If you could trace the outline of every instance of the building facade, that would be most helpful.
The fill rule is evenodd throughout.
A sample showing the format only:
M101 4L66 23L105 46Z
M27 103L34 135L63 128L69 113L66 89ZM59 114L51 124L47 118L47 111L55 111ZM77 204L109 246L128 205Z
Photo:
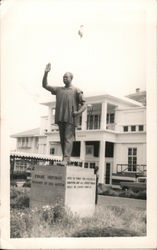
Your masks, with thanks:
M79 119L79 126L77 127L75 140L73 144L72 158L80 162L82 167L87 168L93 168L98 167L99 183L110 185L115 181L125 178L131 178L136 176L132 174L146 174L146 106L141 102L125 97L118 97L110 95L89 96L86 99L87 108ZM17 152L23 152L50 155L55 158L61 159L61 150L59 134L57 125L54 124L55 110L55 102L48 101L41 104L47 106L49 115L41 117L40 127L41 128L14 135L12 136L17 139Z

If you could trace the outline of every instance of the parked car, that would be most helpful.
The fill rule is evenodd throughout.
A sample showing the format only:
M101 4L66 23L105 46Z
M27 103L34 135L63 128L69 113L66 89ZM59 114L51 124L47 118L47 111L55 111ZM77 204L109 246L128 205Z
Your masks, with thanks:
M23 187L31 187L31 181L26 181L23 185Z
M14 187L17 187L17 184L15 180L11 180L10 185Z
M120 187L121 185L122 190L127 190L125 191L130 190L135 191L135 192L147 190L146 189L147 178L145 177L138 177L135 182L124 181L120 182Z

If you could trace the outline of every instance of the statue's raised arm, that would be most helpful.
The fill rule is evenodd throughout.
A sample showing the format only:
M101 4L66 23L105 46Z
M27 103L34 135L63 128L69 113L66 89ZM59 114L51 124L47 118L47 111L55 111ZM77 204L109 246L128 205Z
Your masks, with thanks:
M51 64L49 62L46 66L43 78L42 83L42 87L51 92L53 92L53 87L48 85L48 81L47 78L49 71L50 73L51 68Z

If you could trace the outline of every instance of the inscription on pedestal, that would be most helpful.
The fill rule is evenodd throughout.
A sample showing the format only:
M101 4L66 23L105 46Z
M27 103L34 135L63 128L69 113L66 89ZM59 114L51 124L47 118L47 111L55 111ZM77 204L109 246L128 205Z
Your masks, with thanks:
M76 189L85 188L92 188L92 185L95 185L95 178L90 177L92 178L90 178L86 177L88 178L82 177L67 177L67 189L70 188L78 188Z

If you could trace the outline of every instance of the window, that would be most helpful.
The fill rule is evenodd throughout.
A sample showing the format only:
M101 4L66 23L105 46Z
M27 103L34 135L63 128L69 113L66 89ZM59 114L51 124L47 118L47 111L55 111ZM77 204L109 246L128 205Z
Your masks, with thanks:
M88 162L85 162L84 167L84 168L88 168Z
M38 138L36 136L35 141L35 147L38 148Z
M54 155L55 151L55 148L50 148L50 154Z
M131 128L132 133L133 132L136 131L136 126L132 125Z
M17 139L18 147L20 147L22 146L22 138L19 138Z
M144 130L144 126L143 125L139 125L138 129L139 127L139 131L143 131Z
M88 115L87 118L87 129L99 129L100 127L100 115L96 114L94 115Z
M28 141L28 147L31 147L32 143L32 138L29 138Z
M28 143L28 137L24 137L20 139L22 139L22 142L21 147L28 147L29 146Z
M123 129L124 132L128 132L128 126L124 126Z
M25 143L25 138L22 138L22 147L26 146L24 145Z
M82 114L79 118L79 126L81 126L82 122Z
M93 155L93 150L94 152L93 148L94 150L94 146L92 145L86 145L86 155Z
M105 152L105 157L112 157L110 158L114 157L114 143L113 143L106 141Z
M81 148L80 144L81 146L80 141L75 141L74 140L73 145L71 156L74 157L80 157L80 146Z
M97 129L98 128L98 124L99 120L98 119L98 115L95 115L94 124L94 129Z
M93 162L90 163L90 168L95 169L95 163Z
M82 120L82 116L81 114L78 118L78 123L77 130L81 130Z
M137 153L137 148L133 148L133 155L136 155Z
M137 148L128 148L128 171L136 171L137 163Z
M93 116L92 114L89 118L89 129L93 129Z
M110 123L114 123L114 113L111 113L110 116Z
M112 123L114 123L115 115L114 113L107 113L107 124Z

